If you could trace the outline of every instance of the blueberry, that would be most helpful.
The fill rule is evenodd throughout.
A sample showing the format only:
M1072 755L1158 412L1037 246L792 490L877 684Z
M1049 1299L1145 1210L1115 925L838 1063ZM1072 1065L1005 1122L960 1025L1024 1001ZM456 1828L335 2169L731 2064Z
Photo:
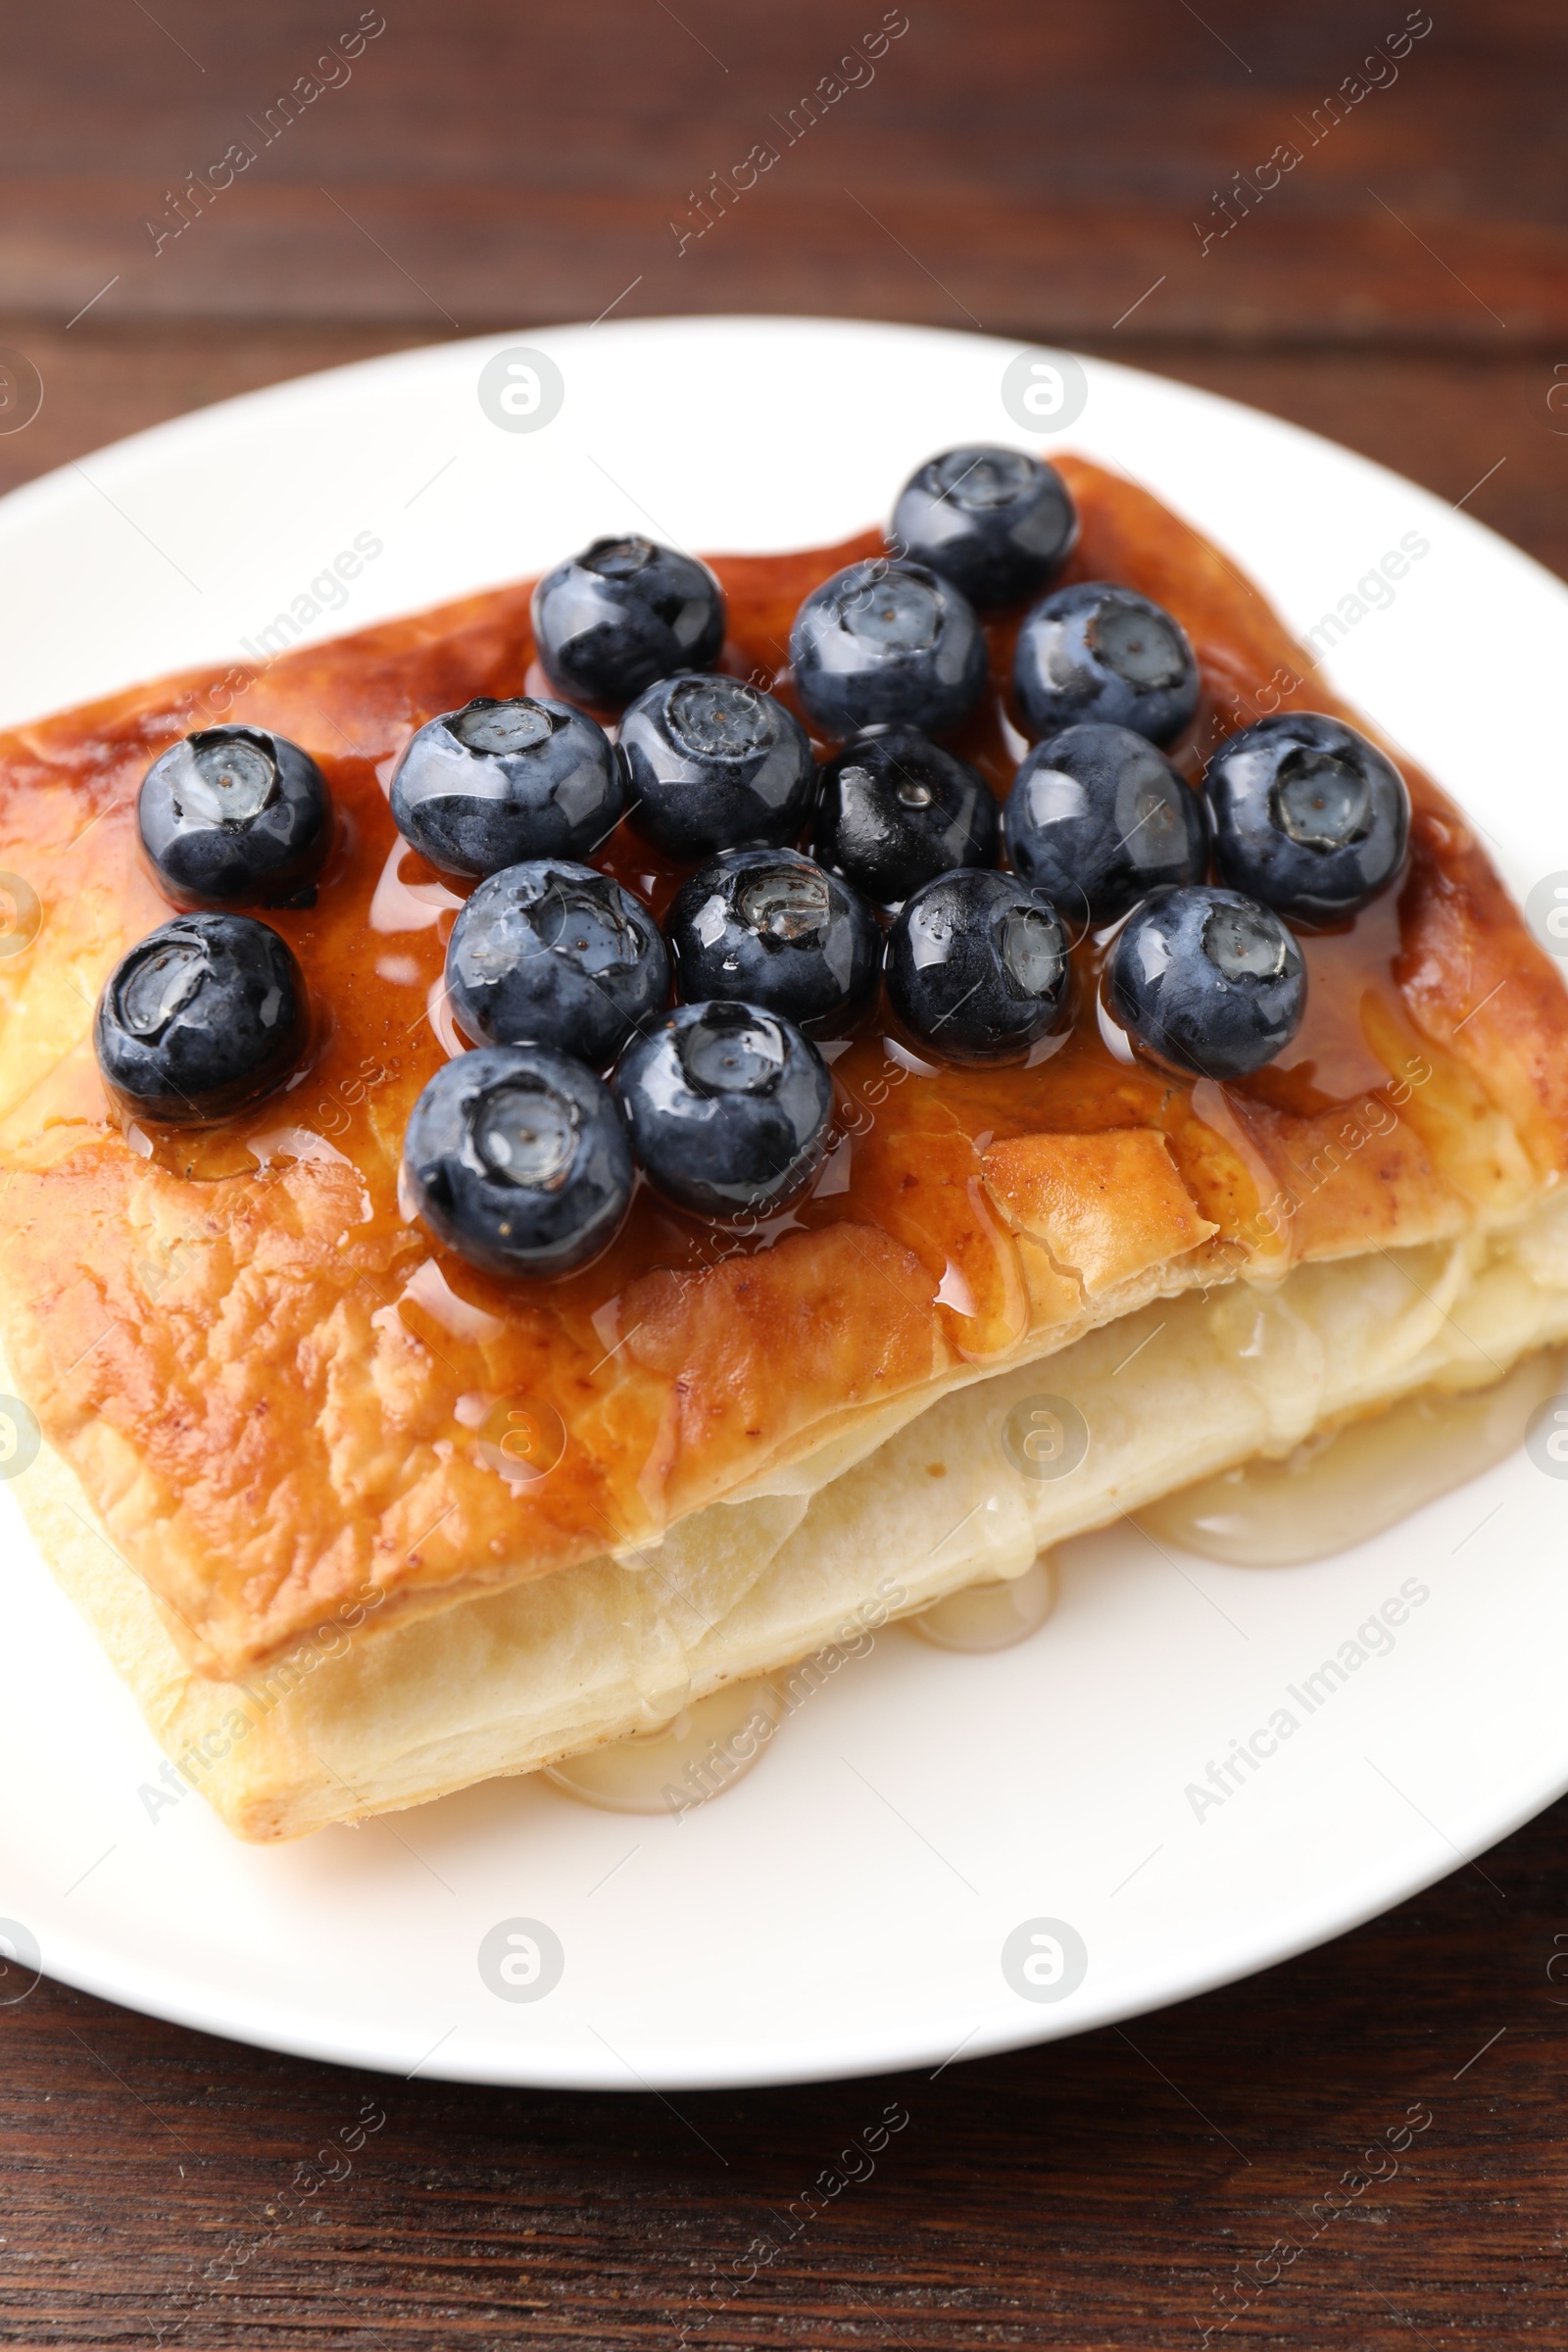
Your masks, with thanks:
M194 733L165 751L147 771L137 799L137 825L142 848L163 890L181 907L309 905L332 837L332 808L327 786L316 761L299 745L266 730L225 724Z
M953 729L968 714L978 698L987 674L987 644L973 609L958 590L923 564L877 558L843 568L808 595L798 612L788 643L796 690L809 716L831 737L843 739L872 725L907 724L933 733Z
M1060 1025L1069 997L1070 971L1065 932L1054 906L1015 875L960 867L925 885L905 904L887 940L885 973L893 1007L910 1031L950 1060L975 1063L1017 1057Z
M981 773L914 729L903 728L852 741L823 770L812 854L878 904L895 906L927 881L955 866L990 866L997 858L999 819L996 798Z
M1200 881L1207 868L1207 827L1204 803L1146 737L1112 724L1083 724L1069 728L1033 748L1018 769L1002 822L1012 868L1055 902L1072 919L1096 926L1115 921L1153 887Z
M710 667L723 645L726 618L723 593L714 575L695 559L637 536L601 539L540 580L532 599L532 623L539 661L563 692L613 709L629 703L655 681L677 670Z
M480 1269L500 1275L557 1276L580 1266L607 1246L623 1219L633 1190L633 1166L623 1119L612 1092L586 1065L550 1047L504 1046L483 1048L448 1060L423 1089L408 1121L402 1165L421 1217L436 1236Z
M1014 693L1029 732L1038 739L1083 721L1125 726L1160 745L1169 741L1189 723L1197 708L1200 681L1192 646L1175 617L1129 588L1102 582L1078 583L1046 596L1027 615L1018 634L1013 670Z
M744 845L779 845L796 840L809 815L817 790L817 772L807 734L790 711L772 698L735 677L709 674L666 678L646 690L622 716L619 751L634 830L673 858L689 861Z
M447 950L446 981L457 1015L467 1035L492 1045L542 1044L572 1054L597 1068L609 1067L636 1032L663 1009L669 994L669 965L662 939L647 907L613 880L590 867L560 860L538 859L509 867L479 885L459 914Z
M1153 1059L1199 1076L1222 1080L1248 1075L1275 1057L1299 1029L1306 1004L1306 969L1298 945L1276 913L1237 892L1203 885L1158 890L1134 911L1115 941L1103 977L1111 1011L1133 1038Z
M1270 716L1226 741L1210 761L1203 785L1213 815L1216 865L1223 880L1276 909L1304 921L1330 922L1353 913L1388 885L1404 862L1411 808L1403 779L1386 756L1352 727L1324 714L1289 712Z
M298 1066L307 1046L309 1021L305 980L291 949L271 927L245 914L209 912L184 915L161 926L132 948L110 974L96 1006L93 1046L107 1087L131 1112L178 1126L210 1123L251 1106L277 1087Z
M623 789L612 747L595 720L566 703L519 696L503 702L479 697L459 710L428 720L409 741L391 780L391 815L404 837L440 870L465 877L483 877L531 858L585 858L602 845L622 812Z
M760 1007L736 1001L679 1006L658 1030L636 1041L621 1063L614 1084L626 1111L636 1155L655 1186L676 1203L699 1214L726 1217L777 1208L806 1186L822 1160L832 1105L832 1083L818 1052L790 1021Z
M982 611L1006 607L1038 593L1064 563L1077 538L1077 514L1067 488L1054 468L1013 449L971 445L947 452L923 465L903 488L893 514L890 538L903 556L937 571Z
M730 853L689 879L676 895L665 921L679 995L688 1002L735 998L785 1016L803 1028L825 1029L843 1027L863 1004L878 978L882 941L875 919L857 894L807 857L789 849L754 849Z

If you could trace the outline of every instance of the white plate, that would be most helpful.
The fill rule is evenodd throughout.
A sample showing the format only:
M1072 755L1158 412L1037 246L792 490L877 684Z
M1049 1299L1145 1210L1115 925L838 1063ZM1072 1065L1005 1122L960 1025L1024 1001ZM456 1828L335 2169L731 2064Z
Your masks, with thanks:
M268 1851L233 1844L196 1796L148 1817L161 1758L125 1693L33 1555L5 1489L0 1558L0 1911L31 1931L50 1975L194 2027L342 2062L479 2081L604 2087L735 2085L927 2064L1081 2031L1220 1984L1334 1936L1455 1868L1568 1787L1568 1586L1561 1569L1565 1490L1519 1456L1371 1544L1315 1567L1262 1573L1165 1561L1130 1533L1072 1545L1058 1613L1032 1642L991 1657L940 1653L895 1628L793 1719L753 1777L684 1821L591 1812L533 1780L495 1785L378 1825ZM504 342L444 345L245 397L128 440L0 503L0 718L17 719L192 661L233 657L364 531L384 543L318 636L537 569L601 531L640 526L698 549L763 549L830 540L878 518L914 462L958 439L1031 440L1001 405L1012 345L926 331L821 321L703 319L529 331L563 371L565 405L544 430L498 430L478 406L477 376ZM1515 551L1410 484L1316 438L1205 394L1089 361L1087 406L1061 442L1134 473L1221 541L1304 630L1411 531L1430 542L1387 610L1367 612L1333 656L1334 679L1484 817L1516 889L1568 864L1568 808L1557 737L1504 682L1555 675L1568 626L1568 592ZM1196 1819L1183 1791L1413 1574L1432 1592L1396 1639L1223 1807ZM546 1999L502 2001L480 1980L476 1949L493 1925L540 1919L562 1939L565 1972ZM1088 1949L1082 1984L1057 2002L1023 2000L1002 1974L1004 1939L1037 1918L1067 1921Z

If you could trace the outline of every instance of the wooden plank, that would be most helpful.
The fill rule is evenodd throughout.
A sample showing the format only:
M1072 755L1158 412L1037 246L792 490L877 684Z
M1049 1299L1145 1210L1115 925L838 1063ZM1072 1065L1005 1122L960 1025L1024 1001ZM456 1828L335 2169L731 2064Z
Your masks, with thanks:
M1106 334L1134 302L1146 335L1549 342L1568 324L1568 216L1554 160L1568 20L1546 0L1350 13L1342 7L1267 24L1237 5L1198 12L1150 0L1096 11L994 0L984 9L868 7L847 20L835 0L806 0L788 13L700 0L676 13L641 0L588 0L570 12L514 14L481 0L415 4L334 51L306 0L270 10L264 31L176 0L155 16L114 0L85 0L72 11L35 12L14 43L0 104L0 310L63 323L91 299L102 318L228 317L401 322L452 332L589 316L620 296L628 313L749 307L914 318L1038 337Z
M416 330L473 333L556 319L746 310L896 318L1043 340L1107 336L1130 311L1140 336L1362 343L1377 340L1487 350L1568 339L1568 227L1538 221L1481 224L1409 204L1397 220L1363 193L1354 209L1326 213L1258 205L1228 231L1205 187L1184 208L1096 204L1054 209L1021 193L886 182L863 172L829 189L787 180L788 156L767 179L700 210L677 181L664 191L533 190L495 186L236 182L155 252L142 224L147 191L132 180L0 181L0 308L62 327L88 304L95 322L212 318L401 323Z
M265 117L362 2L217 12L193 0L78 0L8 24L0 110L0 343L27 351L46 384L39 417L0 441L0 488L211 399L416 341L597 314L810 309L1079 342L1295 417L1425 482L1568 575L1568 208L1560 165L1568 19L1558 0L1444 0L1390 80L1336 113L1328 100L1408 5L1261 11L1242 0L1118 0L1115 7L918 0L865 81L792 133L790 113L884 11L827 0L578 0L569 10L402 0L340 81L269 136ZM1568 1803L1389 1919L1257 1981L1087 2040L919 2079L662 2101L554 2096L368 2079L214 2042L43 1984L0 2023L0 2343L432 2352L552 2341L585 2352L678 2343L931 2352L1026 2344L1073 2352L1228 2341L1298 2352L1399 2352L1416 2342L1563 2343L1560 2216L1568 2176L1559 2095L1568 2051L1558 1862ZM780 2216L890 2100L909 2113L870 2176L795 2235ZM257 160L156 250L143 222L245 136ZM1351 2194L1355 2162L1414 2114L1430 2116L1381 2182ZM387 2120L319 2180L367 2102ZM764 139L779 159L738 193L734 167ZM1266 189L1255 168L1292 140L1300 157Z
M187 2034L47 1984L0 2016L0 2341L29 2345L455 2352L548 2343L587 2352L674 2345L923 2352L1184 2347L1240 2313L1220 2341L1297 2352L1404 2352L1423 2341L1528 2347L1563 2343L1560 2223L1568 2177L1559 2089L1568 2056L1559 1863L1568 1811L1562 1804L1493 1853L1381 1922L1259 1979L1082 2040L927 2074L774 2091L618 2097L498 2091L311 2065ZM870 2161L844 2153L890 2110L908 2119ZM804 2190L857 2173L805 2223Z

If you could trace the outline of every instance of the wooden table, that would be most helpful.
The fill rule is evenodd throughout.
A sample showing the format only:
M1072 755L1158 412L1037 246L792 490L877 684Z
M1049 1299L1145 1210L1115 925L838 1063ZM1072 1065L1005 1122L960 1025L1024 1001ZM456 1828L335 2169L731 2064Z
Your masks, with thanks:
M900 318L1074 343L1253 401L1385 460L1568 572L1568 228L1561 167L1568 21L1552 0L1282 7L1190 0L907 0L906 12L818 0L597 0L527 12L481 0L390 0L377 9L80 0L11 18L0 78L0 344L26 353L45 384L39 416L0 441L3 486L225 393L423 339L566 318L756 308ZM894 2081L707 2097L559 2097L361 2078L220 2044L47 1984L0 2016L0 2341L10 2344L473 2348L527 2343L712 2346L1200 2346L1210 2324L1235 2342L1293 2347L1568 2344L1562 2195L1568 2187L1568 1920L1556 1809L1398 1913L1267 1976L1152 2019L1038 2052ZM718 2283L732 2262L890 2098L911 2119L866 2180L733 2298ZM319 2150L369 2102L385 2116L343 2179L302 2194ZM1418 2124L1395 2173L1356 2191L1358 2152L1407 2117ZM842 85L812 120L802 101L830 74ZM759 142L778 158L735 193ZM1561 698L1561 679L1497 683Z

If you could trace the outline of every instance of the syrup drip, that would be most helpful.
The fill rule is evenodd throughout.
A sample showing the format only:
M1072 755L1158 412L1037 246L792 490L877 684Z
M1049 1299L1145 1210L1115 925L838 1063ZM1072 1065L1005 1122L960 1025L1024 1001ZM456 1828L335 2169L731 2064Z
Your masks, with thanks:
M1257 1459L1206 1479L1139 1511L1136 1522L1157 1540L1228 1565L1264 1567L1300 1565L1332 1555L1369 1539L1507 1457L1521 1444L1530 1414L1562 1381L1563 1357L1551 1350L1528 1357L1492 1388L1454 1393L1426 1389L1377 1415L1308 1439L1281 1461Z
M985 1580L954 1592L906 1621L912 1632L931 1644L954 1651L980 1652L1004 1649L1026 1640L1040 1628L1052 1612L1056 1598L1056 1578L1054 1554L1042 1553L1019 1577L1005 1580Z
M404 879L405 866L422 867L428 877L430 870L400 837L388 852L373 890L368 917L370 930L383 935L407 935L439 925L442 914L459 910L465 902L463 895L452 890L444 880L435 877L410 881Z
M661 1727L564 1759L547 1768L544 1776L566 1794L601 1809L639 1814L679 1814L727 1790L752 1768L765 1750L784 1712L779 1693L766 1681L732 1684L684 1707Z

